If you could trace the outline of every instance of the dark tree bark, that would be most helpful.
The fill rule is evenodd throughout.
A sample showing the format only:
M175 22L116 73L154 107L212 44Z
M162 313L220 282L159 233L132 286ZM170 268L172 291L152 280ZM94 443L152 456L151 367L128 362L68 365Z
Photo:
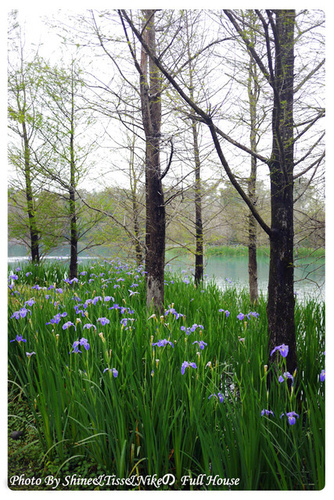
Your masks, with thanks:
M271 222L270 245L270 263L267 310L269 339L269 353L276 346L284 343L289 346L289 353L287 359L287 368L292 374L297 367L297 357L295 331L294 307L295 303L294 286L293 239L294 235L293 222L293 168L294 162L293 145L293 95L294 73L294 34L295 14L294 10L276 10L275 15L276 21L273 25L275 38L275 72L273 81L274 103L272 118L272 130L273 138L271 159L269 163L271 188Z
M160 154L161 119L161 78L160 73L153 60L147 56L144 48L142 46L141 61L141 73L140 80L142 117L146 140L146 254L145 265L147 281L147 307L152 307L163 313L164 301L164 277L165 255L165 205L161 177ZM155 42L154 10L144 10L144 37L151 52L155 55L156 51Z

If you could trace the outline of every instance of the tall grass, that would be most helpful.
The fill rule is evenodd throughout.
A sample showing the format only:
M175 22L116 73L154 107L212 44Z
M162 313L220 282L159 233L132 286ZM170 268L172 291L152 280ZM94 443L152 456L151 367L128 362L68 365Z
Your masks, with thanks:
M239 489L243 490L272 489L320 489L324 487L324 383L318 378L324 366L324 305L320 303L296 304L296 315L299 365L292 389L288 379L279 383L278 374L268 371L266 304L262 297L255 311L249 309L249 295L232 288L223 292L213 283L196 288L189 276L166 274L165 293L165 314L160 317L145 308L145 274L142 269L107 261L79 269L79 282L67 282L64 270L56 266L27 275L25 267L9 278L9 383L12 388L18 387L33 416L44 455L45 464L56 459L60 464L58 474L62 475L62 468L80 460L90 460L107 475L119 478L174 475L173 489ZM120 482L104 486L109 489L156 489L133 482L130 488ZM296 422L291 426L286 412L297 412ZM81 344L75 353L75 342L84 338ZM286 371L282 357L281 375ZM270 375L272 379L269 391L267 382ZM161 485L161 489L169 489L170 485Z

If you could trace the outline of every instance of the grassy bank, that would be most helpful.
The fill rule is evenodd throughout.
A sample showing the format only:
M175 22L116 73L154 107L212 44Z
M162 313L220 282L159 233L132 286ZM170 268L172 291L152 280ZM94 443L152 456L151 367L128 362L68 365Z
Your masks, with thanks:
M298 371L292 375L295 389L289 388L284 356L279 355L280 369L267 392L268 369L266 305L262 298L255 311L250 309L248 294L231 288L223 292L213 284L196 288L190 276L166 274L165 293L165 313L160 317L145 308L145 273L114 260L79 269L78 281L64 281L64 268L57 264L17 268L9 278L8 358L9 362L9 431L23 431L19 440L10 439L9 462L9 479L13 489L52 489L58 479L57 489L150 489L239 490L278 489L321 489L324 485L324 382L320 376L324 367L324 303L296 304L297 341L299 362ZM40 477L40 484L20 484L16 476L23 473L26 479ZM159 485L154 477L170 481ZM55 479L51 485L48 475Z

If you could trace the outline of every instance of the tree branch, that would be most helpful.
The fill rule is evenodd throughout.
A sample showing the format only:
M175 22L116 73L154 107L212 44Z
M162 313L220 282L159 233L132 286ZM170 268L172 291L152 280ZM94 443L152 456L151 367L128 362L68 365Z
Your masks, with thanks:
M160 177L160 181L165 177L168 172L172 162L173 154L174 150L173 141L174 140L170 139L171 147L171 151L168 164L167 165L164 171L161 175Z

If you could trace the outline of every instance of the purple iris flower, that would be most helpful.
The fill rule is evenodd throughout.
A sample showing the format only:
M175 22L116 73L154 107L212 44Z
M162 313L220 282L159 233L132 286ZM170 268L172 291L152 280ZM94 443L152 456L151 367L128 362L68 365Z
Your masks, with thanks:
M71 326L73 326L75 329L76 331L76 326L70 321L69 321L65 323L64 324L62 327L63 330L67 329Z
M174 347L172 342L169 341L165 339L162 339L157 342L152 344L152 346L157 346L161 347L162 346L167 346L165 345L169 344L173 347Z
M88 323L87 325L86 323L83 327L83 329L90 329L92 326L96 331L96 326L92 324Z
M225 313L225 315L227 318L230 314L231 313L227 310L219 309L219 312L221 312Z
M110 323L109 319L108 319L105 317L100 317L102 318L98 318L97 321L101 323L102 327L103 326Z
M287 357L289 351L289 347L287 345L283 344L279 346L277 346L271 351L270 355L272 356L274 352L279 351L282 357Z
M31 311L27 309L24 307L22 307L19 311L15 311L11 317L11 319L13 318L17 319L26 317L27 313L29 312L31 315Z
M46 325L51 324L59 324L60 321L62 317L66 317L67 316L67 312L62 312L64 313L59 313L54 316L50 321L51 322L47 322ZM64 327L63 329L65 329Z
M79 346L83 346L86 350L89 350L90 346L90 345L87 340L88 339L82 338L79 340L74 342L73 345L73 351L71 352L77 353L81 353L80 349L79 351Z
M26 339L23 339L22 335L16 335L16 338L12 340L10 340L10 342L14 342L16 341L20 343L21 342L26 342Z
M208 399L210 400L211 397L215 397L215 398L219 399L220 402L223 403L224 398L220 392L217 395L214 393L210 395Z
M273 411L265 409L264 408L261 412L261 416L267 415L266 416L272 415L274 416L274 415Z
M32 306L35 302L34 298L33 298L29 299L29 300L25 302L25 306L26 305Z
M195 369L197 368L196 364L194 362L190 362L190 363L186 361L185 360L182 364L181 369L181 374L183 375L185 373L185 369L189 367L191 367Z
M68 279L64 279L64 283L65 282L71 285L74 283L77 283L78 282L78 278L75 277L72 279L71 280L67 278Z
M296 423L296 419L295 417L299 418L299 416L296 412L292 411L293 412L282 413L280 417L281 419L285 414L288 418L288 421L290 425L294 425Z
M133 322L134 320L134 318L123 318L120 322L122 326L127 326L128 322Z
M96 296L92 301L93 305L97 305L95 304L99 301L102 301L102 297L100 296Z
M278 380L279 380L280 383L284 382L284 380L288 379L288 378L292 380L293 382L294 378L289 372L284 372L282 377L282 375L280 375Z
M107 367L107 369L106 367L103 371L104 374L107 371L111 372L115 378L118 376L118 371L114 368L112 369Z
M181 326L180 328L181 330L186 332L187 335L189 335L195 331L198 328L202 330L204 329L203 325L201 325L193 324L192 327L190 327L186 328L185 326Z
M109 310L114 309L119 309L120 308L119 304L113 304L113 306L109 308Z
M178 319L181 317L184 317L184 315L180 313L179 313L174 309L176 308L170 307L165 311L165 316L169 315L167 314L173 314L177 320Z
M207 343L206 343L203 341L194 341L193 344L197 343L198 344L200 349L203 350L206 345L207 347Z
M24 307L22 307L19 312L21 317L22 318L26 317L27 313L29 312L31 315L31 311L27 309Z
M259 317L259 313L257 312L251 312L253 311L249 312L247 315L247 317L249 320L251 315L252 316L256 318Z
M243 313L239 313L237 316L237 317L241 322L245 317L245 315Z
M323 369L320 374L320 381L323 382L325 381L325 370Z

